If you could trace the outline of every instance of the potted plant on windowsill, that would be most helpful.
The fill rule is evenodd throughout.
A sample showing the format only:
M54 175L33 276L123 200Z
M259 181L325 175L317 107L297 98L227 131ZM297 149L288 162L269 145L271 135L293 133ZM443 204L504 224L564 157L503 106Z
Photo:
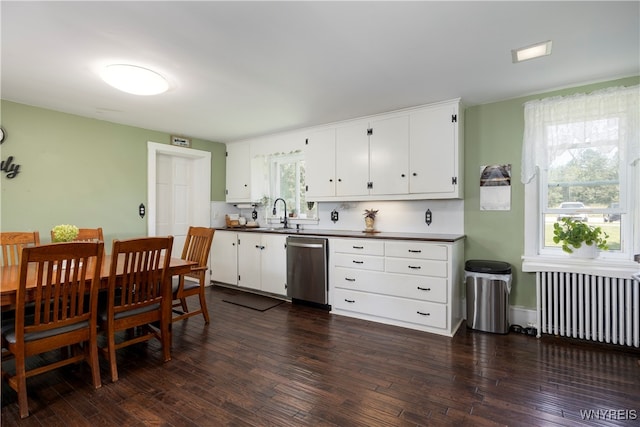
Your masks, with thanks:
M597 249L604 250L608 250L607 239L610 236L599 227L591 226L584 222L568 218L563 218L558 222L554 223L554 233L553 242L562 244L562 250L575 256L586 258L595 258L597 253Z

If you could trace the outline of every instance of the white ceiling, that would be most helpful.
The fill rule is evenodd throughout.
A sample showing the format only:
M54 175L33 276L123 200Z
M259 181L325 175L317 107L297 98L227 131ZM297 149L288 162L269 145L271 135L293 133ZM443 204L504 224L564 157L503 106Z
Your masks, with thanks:
M640 74L640 2L477 2L180 2L1 2L1 98L93 118L197 138L226 142L460 97L467 106L512 98L548 90ZM119 92L102 82L97 72L108 63L131 63L156 70L170 80L171 90L160 96L140 97ZM552 56L516 64L511 63L511 49L551 39L554 43Z

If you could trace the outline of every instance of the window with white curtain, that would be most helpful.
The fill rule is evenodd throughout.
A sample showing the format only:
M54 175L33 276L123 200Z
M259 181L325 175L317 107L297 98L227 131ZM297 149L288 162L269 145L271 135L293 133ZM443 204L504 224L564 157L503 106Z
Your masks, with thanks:
M561 254L559 246L553 242L553 224L566 216L599 225L609 236L609 251L600 253L602 258L631 259L640 249L640 203L640 178L638 163L640 159L640 112L639 108L640 86L610 88L590 93L530 101L524 105L525 123L522 160L522 181L525 185L525 256Z

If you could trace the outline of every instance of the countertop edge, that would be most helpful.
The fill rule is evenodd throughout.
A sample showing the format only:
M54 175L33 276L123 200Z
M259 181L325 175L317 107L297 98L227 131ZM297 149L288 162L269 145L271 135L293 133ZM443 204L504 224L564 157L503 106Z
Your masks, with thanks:
M252 233L279 234L290 236L312 236L330 238L350 238L373 239L398 240L408 240L452 243L466 238L465 234L441 234L394 232L378 232L372 233L360 231L344 230L302 229L304 230L286 229L273 229L261 228L224 227L216 230Z

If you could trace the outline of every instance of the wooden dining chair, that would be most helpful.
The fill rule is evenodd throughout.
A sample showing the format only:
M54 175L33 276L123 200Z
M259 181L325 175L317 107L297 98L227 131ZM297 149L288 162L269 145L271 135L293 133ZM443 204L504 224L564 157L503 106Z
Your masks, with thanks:
M0 232L0 240L1 254L2 258L0 262L3 267L6 266L19 265L21 256L22 248L30 246L36 246L40 244L39 231L34 231L32 232Z
M162 346L164 361L170 360L170 333L169 335L171 294L168 272L170 262L173 237L152 237L123 240L114 240L112 248L110 272L108 282L108 304L99 314L100 328L106 334L107 347L100 349L109 362L112 381L118 381L116 350L141 342L156 338L160 340ZM116 334L121 331L127 331L126 336L116 338ZM130 334L135 328L140 329L138 335ZM159 324L159 330L150 324Z
M206 324L210 322L205 295L205 284L206 271L208 268L208 260L215 229L203 227L189 227L181 257L182 259L197 262L197 265L193 266L187 277L194 279L196 281L186 279L183 275L177 276L172 278L173 308L173 312L179 315L171 317L173 322L202 313ZM195 311L189 312L186 297L199 295L200 309ZM176 310L176 307L180 307L182 311Z
M14 327L2 328L2 345L15 356L15 375L2 371L2 377L8 379L9 386L17 392L20 415L23 419L29 415L26 379L69 364L86 361L91 368L93 384L95 388L101 387L97 342L97 292L100 285L100 273L104 248L103 243L76 242L53 244L23 248L20 266L19 283L16 294L16 311ZM69 346L75 350L70 354L62 351L60 360L30 369L26 368L26 358ZM85 297L87 293L91 296L87 304ZM28 301L32 308L26 311Z
M103 232L102 228L78 228L78 236L73 241L104 241ZM54 233L51 229L51 241L54 242L55 240Z
M40 244L39 231L32 231L30 232L0 232L0 263L1 267L19 266L23 248L32 246L36 246ZM1 319L2 328L10 327L15 321L15 308L3 309ZM3 361L14 357L3 345L1 351L1 357Z

